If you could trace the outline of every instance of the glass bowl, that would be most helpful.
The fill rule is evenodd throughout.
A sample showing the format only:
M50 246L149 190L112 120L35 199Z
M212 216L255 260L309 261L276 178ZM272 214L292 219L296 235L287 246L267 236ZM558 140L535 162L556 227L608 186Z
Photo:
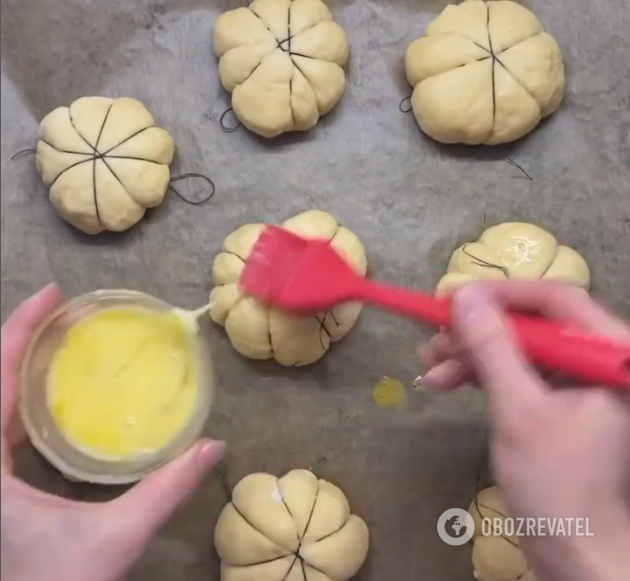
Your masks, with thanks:
M53 357L63 343L66 331L74 324L86 316L107 308L139 308L155 312L165 312L174 308L167 303L144 293L126 290L100 290L74 298L64 304L39 327L29 346L21 368L19 408L24 426L35 448L55 467L69 479L98 484L119 485L133 483L185 452L200 435L210 412L214 390L213 371L207 339L199 333L194 343L194 360L197 367L197 404L181 431L164 447L131 459L112 460L93 457L71 445L58 428L50 412L47 400L47 382L49 370Z

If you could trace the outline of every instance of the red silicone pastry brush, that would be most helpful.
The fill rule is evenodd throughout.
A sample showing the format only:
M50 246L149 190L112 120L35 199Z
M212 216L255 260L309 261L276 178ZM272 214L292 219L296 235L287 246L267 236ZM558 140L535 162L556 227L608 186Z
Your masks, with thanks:
M329 309L340 303L358 301L372 304L399 315L420 320L438 326L450 326L450 303L448 299L439 299L427 294L390 286L367 280L357 275L349 264L324 240L303 238L279 227L269 225L260 236L254 247L241 276L240 283L245 291L265 303L298 313L316 312ZM602 337L576 333L557 322L537 317L512 314L511 321L524 350L532 362L580 380L630 391L630 344L617 342Z

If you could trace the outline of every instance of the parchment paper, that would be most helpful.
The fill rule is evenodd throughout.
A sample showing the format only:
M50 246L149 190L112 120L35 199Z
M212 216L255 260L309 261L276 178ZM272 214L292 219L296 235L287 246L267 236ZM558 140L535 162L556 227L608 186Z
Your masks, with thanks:
M347 30L352 49L347 91L340 105L311 132L267 142L246 132L224 133L218 120L230 101L220 85L209 39L217 15L240 2L201 0L2 0L2 317L49 280L57 280L69 296L99 288L126 287L146 291L186 308L203 305L209 292L209 266L226 235L245 222L281 220L314 206L331 212L364 239L372 277L431 290L456 245L479 235L484 225L516 219L538 223L584 254L592 267L595 292L622 315L630 318L630 113L630 14L625 0L532 0L529 4L562 46L569 79L564 107L531 136L512 146L498 149L442 148L422 136L411 114L401 114L398 103L411 92L404 79L403 60L406 47L447 3L442 1L382 0L330 1L335 17ZM371 402L370 388L385 374L410 383L418 371L416 345L429 334L417 325L366 308L358 326L316 366L288 372L274 365L255 365L236 355L219 327L212 330L219 385L217 401L206 433L229 442L228 471L232 483L249 472L261 470L279 474L294 467L309 467L346 490L354 511L366 519L373 535L369 560L358 579L362 581L466 581L471 580L469 547L449 547L440 541L435 530L438 517L447 508L467 506L474 492L477 468L484 443L484 401L472 390L444 398L416 393L403 411L382 411ZM200 208L189 207L173 196L128 234L90 238L75 232L54 214L30 157L10 162L12 153L35 144L38 121L52 109L85 95L132 96L142 100L177 141L178 156L172 172L204 172L216 180L215 200ZM132 581L218 580L218 562L212 547L213 524L225 498L217 479L211 479L156 540L131 577ZM29 449L20 462L26 479L52 491L81 498L103 498L112 493L68 484ZM518 170L501 159L508 154L534 178L526 181Z

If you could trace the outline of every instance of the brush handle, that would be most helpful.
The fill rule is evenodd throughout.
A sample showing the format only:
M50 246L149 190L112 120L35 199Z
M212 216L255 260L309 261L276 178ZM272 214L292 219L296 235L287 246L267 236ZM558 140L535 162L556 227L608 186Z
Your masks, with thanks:
M580 380L603 385L620 390L630 391L630 344L617 342L601 337L577 333L558 323L547 319L511 314L510 320L522 347L531 362ZM364 302L371 303L394 313L432 323L438 326L450 327L451 319L450 300L437 298L430 295L368 281L364 281L356 298Z

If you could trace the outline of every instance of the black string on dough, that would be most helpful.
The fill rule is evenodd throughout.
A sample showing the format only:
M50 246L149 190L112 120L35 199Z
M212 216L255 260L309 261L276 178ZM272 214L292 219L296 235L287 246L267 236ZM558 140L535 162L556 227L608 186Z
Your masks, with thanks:
M462 251L465 255L474 260L473 264L477 266L489 268L497 269L503 272L505 276L509 279L509 272L508 268L503 266L491 263L479 258L467 251L467 247L472 243L467 243L462 247Z
M487 9L486 26L487 30L488 44L490 56L492 60L491 63L492 102L493 110L492 122L493 131L496 124L496 91L495 72L497 60L496 55L493 48L492 39L490 32L490 6L486 5Z
M93 197L96 215L99 224L103 225L103 222L101 218L97 189L97 160L99 155L104 164L108 169L116 178L120 183L124 190L125 189L122 183L116 174L109 165L105 159L105 155L99 153L98 148L99 144L114 103L112 102L109 106L106 112L95 143L94 146L84 137L75 124L70 107L68 110L68 114L70 122L74 130L87 145L93 149L94 156L92 162Z
M486 443L483 449L478 469L473 503L476 510L480 517L483 519L487 518L484 514L486 508L504 519L508 516L500 512L495 509L487 507L479 502L479 494L488 487L483 482L483 477L486 471L489 459L487 430L485 439ZM504 534L499 535L508 543L518 549L518 544ZM527 570L516 579L521 579L528 570Z
M407 96L400 102L399 106L399 110L403 113L407 113L411 112L412 109L411 104L411 96Z
M207 176L197 173L188 173L177 176L170 179L168 187L183 201L188 204L196 206L202 205L210 200L214 195L216 191L216 187L213 181ZM204 197L199 200L191 200L182 195L171 183L175 182L192 178L196 178L204 180L210 185L210 192ZM30 154L36 154L37 150L35 149L25 149L15 153L10 159L12 160L16 160L25 155ZM99 153L100 157L95 156L94 159L103 159L104 155ZM98 215L98 206L96 203L97 213ZM98 152L95 149L95 154Z
M220 123L221 127L225 132L230 133L234 132L239 129L242 125L240 121L233 127L226 126L224 122L225 117L230 113L233 113L233 108L230 107L224 111L220 118Z
M36 149L26 149L19 151L13 155L10 159L12 161L16 160L24 155L31 154L36 154Z
M484 476L490 463L489 444L489 431L486 425L484 430L482 450L477 471L473 503L477 512L482 519L486 518L482 509L487 509L505 519L508 516L496 510L489 508L479 502L479 494L488 487L486 482L484 482ZM518 549L518 544L504 534L500 536L508 543ZM519 575L516 581L521 580L530 569L526 569L523 573Z
M216 189L214 182L207 176L197 173L188 173L171 178L168 186L181 200L190 205L199 206L207 202L214 196ZM182 195L172 184L175 182L187 179L193 179L195 178L202 179L208 183L211 189L207 195L199 200L191 200Z

